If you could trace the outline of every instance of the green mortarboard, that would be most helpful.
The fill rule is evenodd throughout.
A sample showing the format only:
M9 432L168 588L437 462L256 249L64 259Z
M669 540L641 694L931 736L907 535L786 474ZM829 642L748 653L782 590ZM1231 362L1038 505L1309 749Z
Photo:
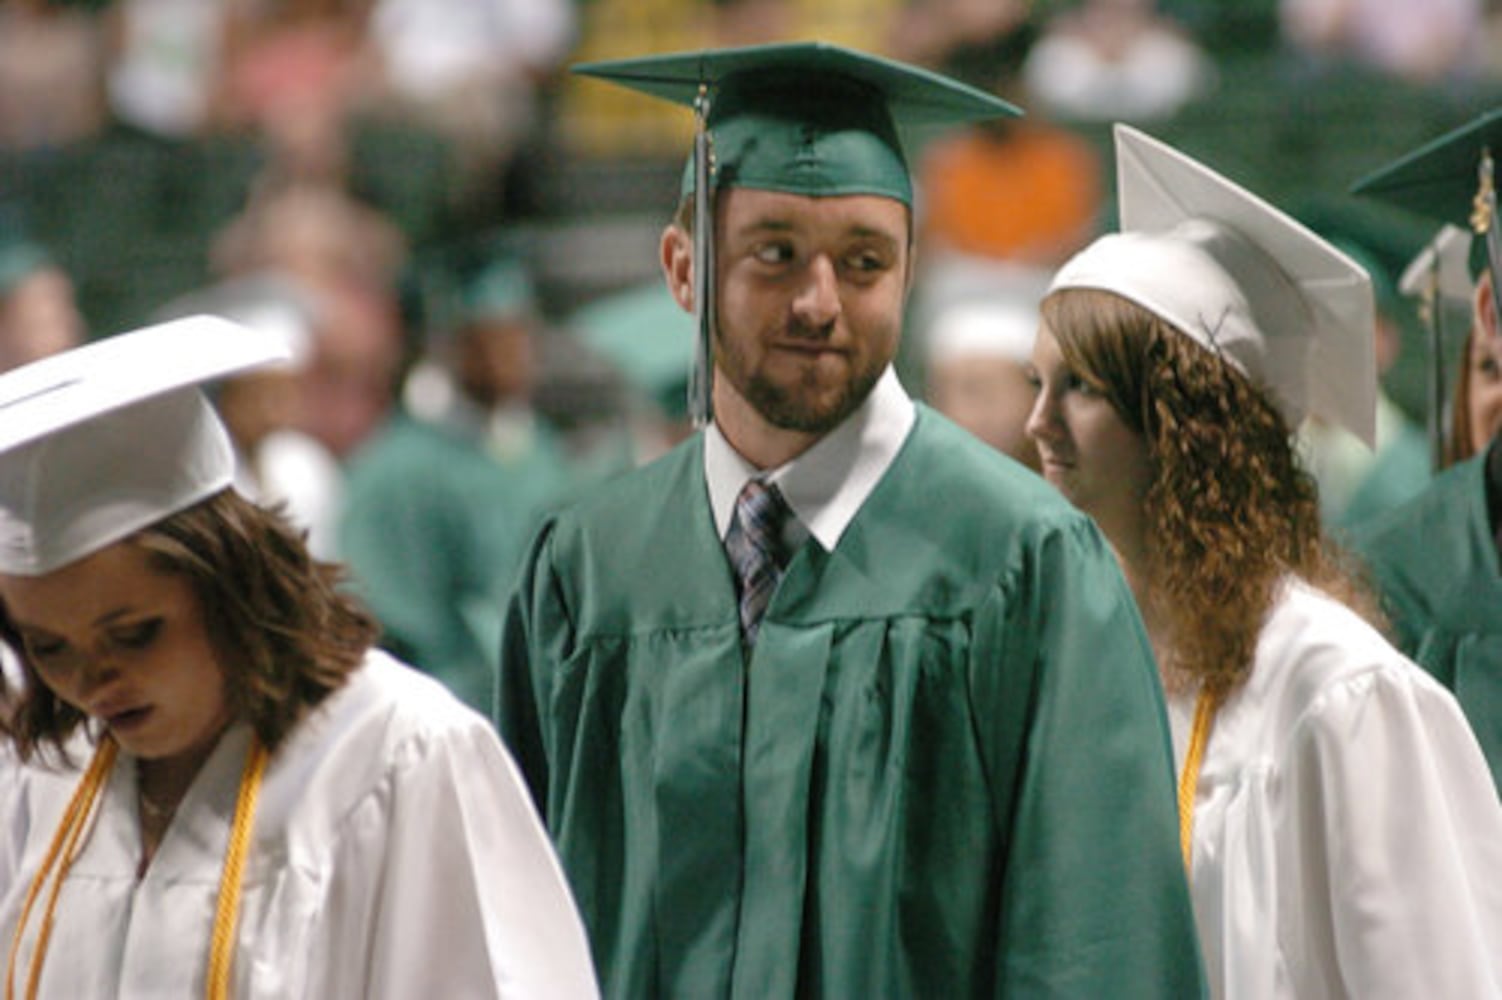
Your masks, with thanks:
M1502 231L1498 225L1495 180L1495 162L1502 159L1502 107L1492 110L1381 167L1357 181L1351 188L1352 192L1369 196L1435 221L1452 223L1484 238L1482 259L1490 258L1494 287L1502 287L1498 272L1502 267ZM1478 271L1481 261L1473 259L1473 267Z
M1367 195L1432 220L1452 224L1472 234L1469 251L1471 273L1478 273L1483 266L1489 268L1493 288L1502 288L1502 230L1499 225L1496 185L1496 161L1502 157L1502 108L1495 108L1359 179L1352 187L1352 193ZM1431 326L1431 432L1437 418L1435 409L1443 399L1442 353L1446 337L1439 325L1443 310L1437 300L1425 314Z
M463 295L462 312L467 321L504 320L529 317L536 312L536 294L530 274L522 261L511 257L504 257L487 264L468 284Z
M0 246L0 295L7 295L25 279L40 270L53 266L53 260L43 249L32 243L19 240Z
M655 401L670 419L685 418L685 391L691 368L694 346L694 320L681 308L660 279L608 295L577 310L568 322L587 346L612 363L625 379Z
M914 127L958 124L1021 114L1016 107L990 94L926 70L825 43L804 42L691 52L575 65L574 72L603 79L695 109L700 124L684 187L695 194L695 274L700 340L691 387L690 411L697 424L709 420L710 371L712 239L699 238L712 232L708 191L736 186L814 197L865 194L889 197L912 206L912 184L899 132Z

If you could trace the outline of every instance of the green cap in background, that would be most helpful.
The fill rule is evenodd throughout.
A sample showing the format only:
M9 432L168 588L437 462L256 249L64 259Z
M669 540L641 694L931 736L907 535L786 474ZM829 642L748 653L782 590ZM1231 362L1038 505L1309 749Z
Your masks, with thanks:
M38 271L54 266L54 259L42 248L28 241L18 239L9 241L0 240L0 296L8 295L21 281Z
M666 417L683 421L687 415L687 390L694 349L694 319L681 308L661 281L652 281L601 297L576 311L567 322L582 344L609 362L631 386L656 403Z
M1496 108L1367 174L1352 185L1352 193L1364 195L1431 220L1455 224L1484 239L1473 242L1471 262L1473 273L1479 273L1490 256L1494 283L1502 288L1497 269L1502 268L1502 230L1496 207L1496 164L1502 161L1502 108Z
M507 255L495 258L483 266L467 281L461 296L461 318L468 322L499 321L532 318L538 311L536 289L528 267L519 257Z

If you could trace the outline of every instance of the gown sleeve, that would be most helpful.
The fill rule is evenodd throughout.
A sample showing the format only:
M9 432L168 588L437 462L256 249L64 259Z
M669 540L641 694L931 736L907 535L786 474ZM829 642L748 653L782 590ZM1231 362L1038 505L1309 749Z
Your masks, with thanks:
M569 620L552 569L552 522L546 523L536 537L526 559L517 586L507 604L501 625L500 660L495 718L501 736L525 778L537 808L546 820L548 813L549 772L543 708L548 702L548 692L540 687L547 682L547 671L534 669L534 664L561 663L570 644Z
M1135 606L1114 559L1092 526L1075 522L1035 546L1002 594L979 639L975 670L982 743L990 736L995 801L1014 804L1007 844L998 953L1002 956L999 996L1194 997L1205 989L1192 910L1178 844L1171 747L1156 668Z
M1344 994L1362 997L1500 997L1502 988L1502 808L1477 745L1453 697L1417 672L1372 671L1325 692L1315 701L1290 737L1287 798L1290 812L1285 831L1311 831L1301 850L1289 852L1302 866L1280 890L1306 909L1298 941L1283 943L1296 951L1304 943L1322 944L1338 956Z
M381 621L390 647L406 660L434 676L480 712L488 711L494 695L492 651L483 648L463 613L464 604L489 588L474 565L474 534L449 490L435 488L433 477L410 465L369 463L352 472L340 526L340 551L351 570L359 591ZM499 510L494 517L513 516Z
M561 870L511 758L481 717L473 716L470 725L424 735L405 743L385 788L366 798L346 822L328 898L330 912L320 918L332 939L314 961L323 963L312 996L361 996L370 1000L409 1000L414 997L535 998L587 998L599 995L585 934ZM367 969L363 991L351 988L352 969Z

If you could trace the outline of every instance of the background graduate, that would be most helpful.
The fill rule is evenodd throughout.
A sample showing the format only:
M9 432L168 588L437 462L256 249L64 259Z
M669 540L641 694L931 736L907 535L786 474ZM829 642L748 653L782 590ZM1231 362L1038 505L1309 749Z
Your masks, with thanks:
M1496 295L1498 269L1502 267L1493 157L1502 154L1502 109L1495 109L1361 179L1355 190L1430 218L1462 226L1473 233L1471 261L1474 279L1466 364L1478 363L1485 379L1471 379L1457 395L1451 449L1456 458L1470 452L1407 504L1357 527L1350 542L1369 564L1401 648L1456 694L1487 756L1497 788L1502 795L1502 613L1502 450L1494 433L1495 415L1484 404L1495 399L1494 376L1502 349Z

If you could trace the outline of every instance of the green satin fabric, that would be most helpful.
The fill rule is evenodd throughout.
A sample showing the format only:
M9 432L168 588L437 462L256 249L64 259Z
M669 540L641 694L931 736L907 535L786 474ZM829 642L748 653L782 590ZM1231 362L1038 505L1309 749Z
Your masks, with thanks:
M511 586L545 507L564 493L571 476L559 443L541 429L533 449L506 462L489 453L476 434L399 415L353 458L345 484L345 503L340 525L340 554L351 570L357 591L381 621L387 642L409 662L438 678L462 699L486 715L493 709L500 604Z
M1419 498L1355 530L1350 544L1369 564L1394 627L1399 647L1454 692L1480 743L1502 795L1502 574L1488 516L1484 481L1486 453L1445 471Z
M1097 531L1040 481L922 408L913 436L831 554L809 541L789 564L748 660L740 646L732 578L708 509L698 439L549 523L539 537L504 625L499 723L548 821L585 918L607 996L626 997L1196 996L1202 991L1197 946L1177 842L1171 755L1154 666L1128 592Z

